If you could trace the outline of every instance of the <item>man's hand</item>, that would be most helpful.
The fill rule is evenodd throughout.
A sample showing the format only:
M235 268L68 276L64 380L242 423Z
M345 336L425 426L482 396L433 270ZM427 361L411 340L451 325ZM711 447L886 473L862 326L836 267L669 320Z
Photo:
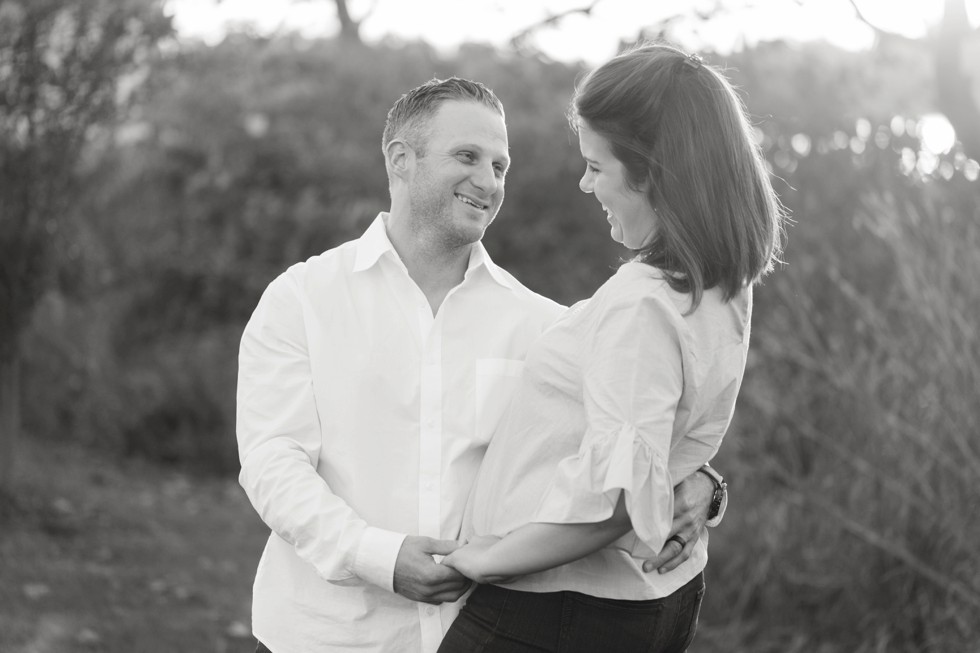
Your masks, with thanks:
M470 581L461 574L452 568L438 563L433 559L434 555L446 556L459 547L454 540L439 540L422 536L407 536L403 542L396 559L394 574L394 592L414 601L435 604L456 601L469 587Z
M665 573L674 569L689 558L697 541L705 527L711 502L714 492L714 483L705 473L695 472L686 478L674 488L674 517L671 530L671 537L677 536L686 543L682 545L677 539L669 539L658 556L643 563L643 570L650 573L655 569L660 573Z

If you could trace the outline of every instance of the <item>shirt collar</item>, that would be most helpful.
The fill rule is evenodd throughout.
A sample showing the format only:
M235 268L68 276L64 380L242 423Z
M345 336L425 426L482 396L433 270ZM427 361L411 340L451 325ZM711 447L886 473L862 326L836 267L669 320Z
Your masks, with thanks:
M481 268L485 269L493 281L506 288L510 289L514 289L513 283L508 275L492 261L482 242L478 242L472 247L470 256L468 268L465 274L468 276L475 270Z
M358 241L356 249L353 271L357 272L369 269L373 266L384 256L388 253L400 263L402 263L389 239L386 231L385 220L387 213L383 212L378 215ZM505 288L514 289L513 283L507 274L493 262L485 248L481 242L477 242L471 249L468 265L464 278L467 278L478 269L485 269L491 279Z
M397 254L387 235L384 220L386 213L382 212L375 219L357 242L353 271L358 272L368 269L374 265L381 257L390 252L397 259Z

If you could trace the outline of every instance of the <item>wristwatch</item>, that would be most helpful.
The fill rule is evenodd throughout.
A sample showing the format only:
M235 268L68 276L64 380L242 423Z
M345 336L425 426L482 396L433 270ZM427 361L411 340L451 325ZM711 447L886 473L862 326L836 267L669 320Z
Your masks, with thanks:
M714 492L708 512L708 519L706 523L708 527L717 527L721 522L727 507L728 499L727 484L721 474L709 465L706 464L697 470L703 473L711 479L715 486Z

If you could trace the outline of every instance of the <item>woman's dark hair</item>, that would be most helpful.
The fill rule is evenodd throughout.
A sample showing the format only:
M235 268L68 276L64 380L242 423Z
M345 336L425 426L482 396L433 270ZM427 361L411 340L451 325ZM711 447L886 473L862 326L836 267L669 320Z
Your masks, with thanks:
M591 72L578 84L569 109L569 120L574 130L582 122L607 140L615 157L625 166L628 187L644 192L657 217L657 232L650 245L637 252L638 259L664 270L672 288L692 294L691 311L698 306L704 291L719 285L726 301L770 271L781 252L784 212L772 188L764 159L755 141L743 104L726 78L718 70L672 46L663 44L641 44L623 53Z

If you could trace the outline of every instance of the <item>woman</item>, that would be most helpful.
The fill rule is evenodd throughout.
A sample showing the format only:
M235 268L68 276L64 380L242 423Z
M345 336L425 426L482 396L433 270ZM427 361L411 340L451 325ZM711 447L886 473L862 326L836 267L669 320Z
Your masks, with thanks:
M485 458L471 497L463 535L469 542L443 561L481 583L509 581L506 588L485 584L475 589L439 651L684 651L693 637L702 596L707 536L696 542L690 559L664 574L644 574L641 563L661 550L669 533L673 508L672 487L714 455L730 422L748 351L752 285L771 269L779 251L783 216L740 100L721 73L669 45L644 45L614 58L588 75L577 89L568 114L587 166L579 188L594 195L606 211L612 238L637 253L589 299L575 305L531 347L521 384Z

